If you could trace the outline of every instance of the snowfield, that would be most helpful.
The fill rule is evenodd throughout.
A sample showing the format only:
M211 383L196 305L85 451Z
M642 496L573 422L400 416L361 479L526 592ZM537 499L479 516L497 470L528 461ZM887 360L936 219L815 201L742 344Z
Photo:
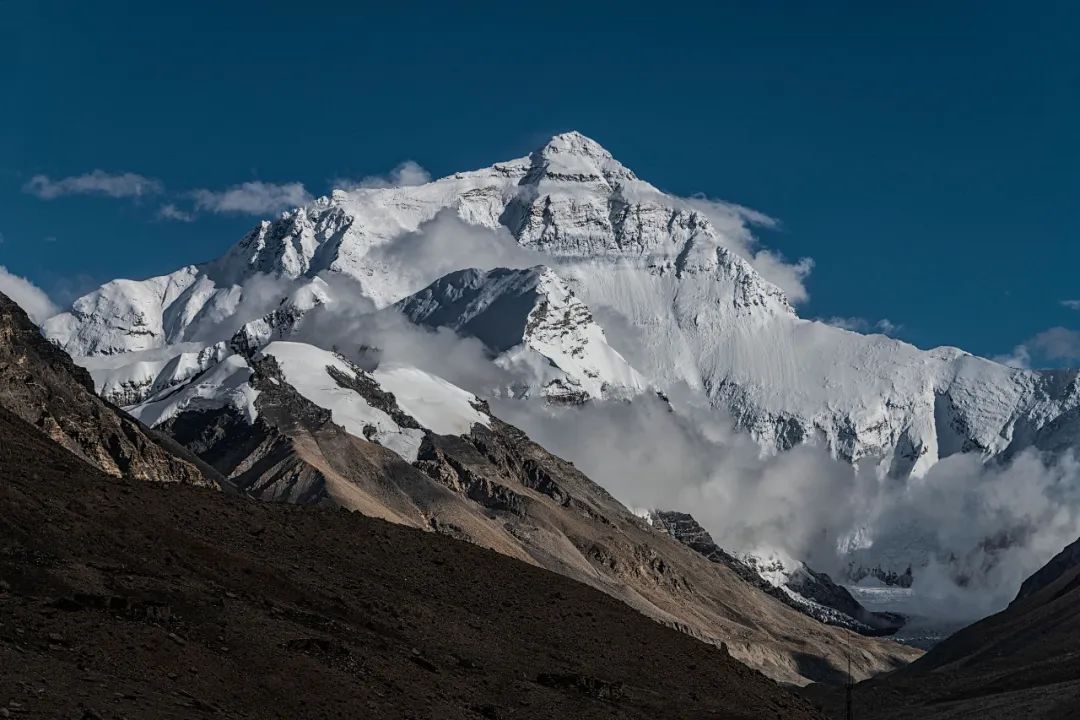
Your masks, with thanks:
M490 427L490 418L476 408L477 398L471 394L438 377L412 367L391 366L385 368L381 367L372 374L383 389L394 394L398 404L402 411L416 419L419 423L436 434L447 435L462 435L470 432L474 424Z

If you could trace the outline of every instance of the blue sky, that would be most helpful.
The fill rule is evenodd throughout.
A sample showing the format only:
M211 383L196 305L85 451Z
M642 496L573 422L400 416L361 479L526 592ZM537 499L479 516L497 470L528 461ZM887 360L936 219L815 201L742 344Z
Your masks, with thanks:
M665 190L739 202L779 219L782 227L761 233L765 242L791 258L814 258L803 316L851 318L869 328L886 318L901 337L923 347L950 343L990 357L1022 345L1035 365L1072 365L1080 362L1080 311L1062 303L1080 298L1075 269L1080 265L1080 55L1075 48L1080 9L1065 3L1023 8L1005 3L908 3L888 10L879 3L719 3L685 4L471 3L466 11L435 3L397 9L361 3L175 3L0 3L0 76L6 99L0 122L0 264L40 285L61 301L113 277L143 277L220 255L258 216L224 209L222 190L250 181L323 194L334 178L382 174L411 159L436 176L523 155L555 132L576 128L602 143L640 176ZM197 189L205 189L204 208L192 222L159 217L164 204L189 213ZM110 177L69 182L98 169Z

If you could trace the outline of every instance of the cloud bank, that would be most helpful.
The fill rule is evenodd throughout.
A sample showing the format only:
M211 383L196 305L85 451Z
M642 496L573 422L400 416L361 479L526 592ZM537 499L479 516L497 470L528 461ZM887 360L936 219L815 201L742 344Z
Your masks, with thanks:
M673 392L670 405L656 398L642 397L631 403L600 402L577 408L555 408L531 401L494 400L495 413L522 428L547 449L568 459L630 507L675 509L692 513L728 551L778 549L840 579L850 567L884 561L901 573L910 559L915 566L914 594L908 608L941 619L972 620L1001 609L1014 597L1022 581L1080 534L1080 463L1072 453L1051 464L1034 453L1024 453L1005 465L985 465L969 454L944 459L924 477L899 483L881 480L872 466L851 467L816 446L800 446L778 455L762 455L758 446L722 412L693 404L690 393Z
M510 268L524 268L553 262L551 257L519 245L507 228L489 229L464 222L453 209L443 209L414 232L406 233L388 244L371 249L367 257L368 262L401 281L402 295L416 292L445 274L465 268L488 270L499 267Z

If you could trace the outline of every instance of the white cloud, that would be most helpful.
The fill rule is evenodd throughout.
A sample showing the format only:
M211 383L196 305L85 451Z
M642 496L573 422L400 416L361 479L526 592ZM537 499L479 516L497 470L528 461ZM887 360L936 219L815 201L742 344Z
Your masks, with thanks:
M850 317L834 316L820 320L826 324L846 330L862 333L875 332L891 336L897 334L903 329L902 325L894 323L887 318L872 322L865 318L854 316Z
M1023 343L1014 347L1010 353L995 356L990 358L995 362L1011 367L1019 369L1031 369L1031 355L1029 350Z
M1034 453L1023 453L1007 464L983 464L976 455L955 455L936 464L924 478L882 483L873 466L853 467L832 458L820 447L805 445L767 456L725 413L699 404L687 390L672 389L670 405L648 395L626 402L596 402L573 408L552 407L541 402L493 399L494 413L521 428L548 450L568 460L630 507L671 509L691 512L729 552L775 547L817 569L842 577L849 562L882 562L899 572L912 562L916 577L911 609L932 612L934 617L970 620L1003 608L1015 595L1021 581L1074 538L1080 517L1080 462L1070 453L1049 464Z
M46 293L27 279L10 273L4 266L0 265L0 292L6 295L27 312L33 322L39 324L59 311L57 307L50 299Z
M343 178L339 178L333 181L334 187L345 190L410 186L421 185L430 182L432 178L429 172L413 160L408 160L401 163L392 170L388 176L368 176L356 181Z
M875 323L875 328L884 335L895 335L903 329L903 326L892 322L887 318L883 318Z
M859 317L850 317L835 316L821 320L822 322L835 327L851 331L862 332L869 328L870 324L865 318Z
M1060 301L1060 304L1069 309L1074 310L1080 310L1080 300L1076 299L1072 299L1070 300L1064 300Z
M1040 333L1025 343L1031 348L1046 358L1052 361L1063 361L1067 363L1074 363L1080 360L1080 331L1073 330L1062 327L1054 327Z
M1013 367L1024 369L1045 365L1060 366L1074 366L1080 362L1080 331L1057 326L1041 332L1015 347L1011 353L991 358L995 361Z
M101 170L94 170L90 173L53 180L45 175L36 175L24 186L23 190L42 199L51 200L62 196L81 194L100 195L115 198L141 197L161 193L165 187L159 180L128 172L117 174L111 174Z
M443 209L431 220L424 223L414 232L404 234L392 242L370 250L368 257L372 264L397 278L408 292L415 292L448 273L465 268L488 270L498 267L522 268L551 263L551 257L520 246L506 228L491 229L469 224L462 220L453 209Z
M232 186L221 191L213 191L206 189L193 190L191 194L198 209L218 213L236 213L258 215L273 213L308 204L314 199L300 182L278 184L253 181Z
M195 218L194 214L190 212L181 209L171 202L162 206L158 212L158 217L161 219L183 222L192 222Z
M752 267L764 278L784 291L791 303L796 304L804 302L810 298L805 285L805 280L813 270L814 262L812 258L804 257L795 262L790 262L779 253L769 250L759 250L749 260Z

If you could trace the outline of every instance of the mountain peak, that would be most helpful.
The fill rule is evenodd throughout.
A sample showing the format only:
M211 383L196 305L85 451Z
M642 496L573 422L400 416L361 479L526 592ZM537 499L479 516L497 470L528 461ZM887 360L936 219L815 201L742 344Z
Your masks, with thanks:
M537 150L538 154L547 155L565 153L584 156L599 159L613 159L612 154L594 140L577 131L570 131L552 136L542 147Z
M571 131L555 135L531 155L533 167L532 173L534 182L541 179L586 181L603 179L608 181L637 179L635 175L613 157L611 153L594 140L576 131Z

